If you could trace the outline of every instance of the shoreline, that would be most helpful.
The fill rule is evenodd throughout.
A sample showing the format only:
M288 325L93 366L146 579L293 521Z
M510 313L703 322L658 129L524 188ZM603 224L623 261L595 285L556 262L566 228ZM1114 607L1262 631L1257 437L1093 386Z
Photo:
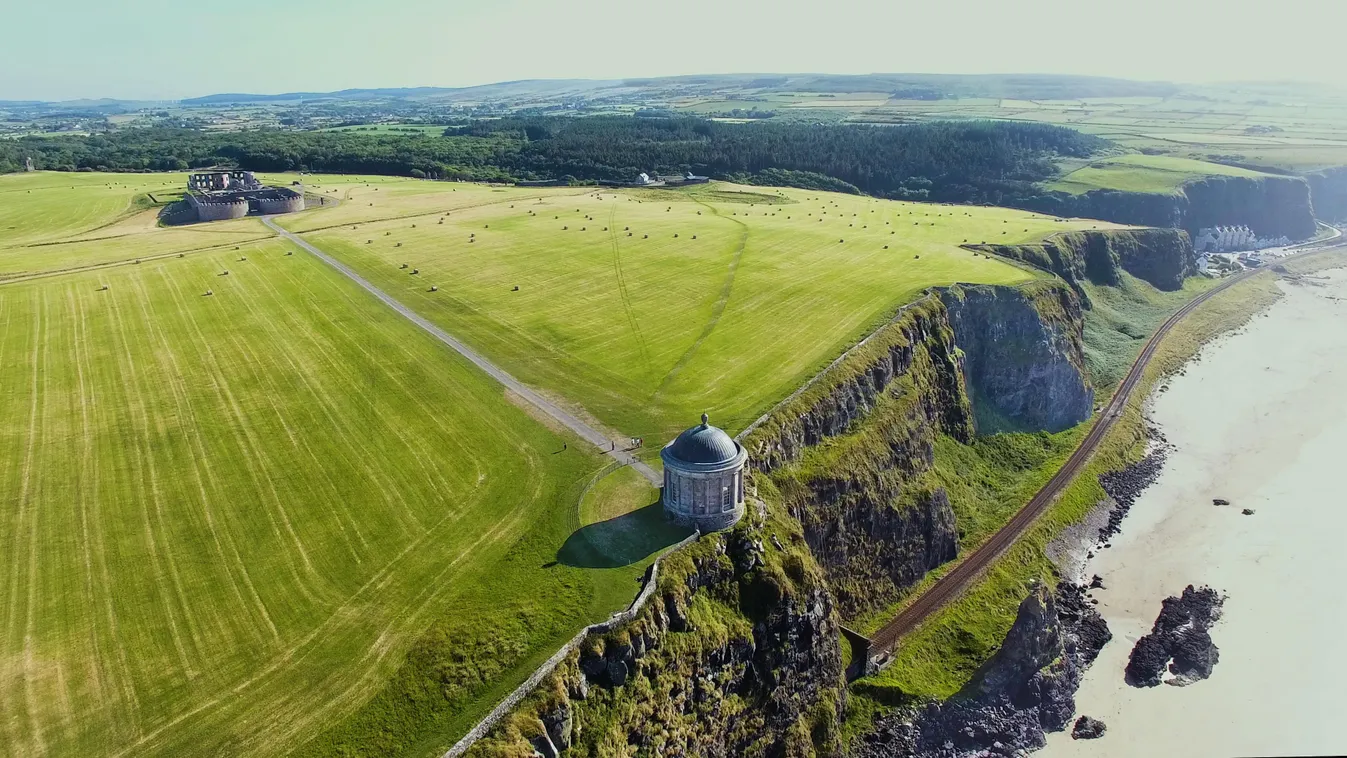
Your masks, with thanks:
M1347 674L1347 656L1323 646L1325 632L1347 622L1347 609L1327 607L1318 599L1336 595L1335 578L1347 570L1347 558L1333 538L1347 532L1347 517L1335 505L1337 452L1347 448L1347 400L1333 392L1347 374L1347 334L1334 334L1347 312L1347 270L1340 269L1278 285L1286 295L1249 322L1203 346L1178 372L1158 382L1142 409L1148 425L1171 439L1170 461L1140 496L1106 550L1095 539L1112 509L1108 500L1062 538L1077 540L1059 550L1064 581L1100 574L1106 588L1091 591L1114 636L1084 677L1077 699L1077 714L1101 719L1110 728L1102 740L1075 740L1065 733L1050 734L1043 756L1118 756L1182 751L1191 755L1267 754L1342 752L1347 739L1333 740L1324 728L1344 703L1333 685ZM1123 670L1135 641L1150 630L1164 598L1179 594L1187 584L1208 584L1229 596L1227 616L1211 632L1223 655L1210 680L1187 687L1131 688L1123 682ZM1217 498L1230 500L1230 506L1212 505Z

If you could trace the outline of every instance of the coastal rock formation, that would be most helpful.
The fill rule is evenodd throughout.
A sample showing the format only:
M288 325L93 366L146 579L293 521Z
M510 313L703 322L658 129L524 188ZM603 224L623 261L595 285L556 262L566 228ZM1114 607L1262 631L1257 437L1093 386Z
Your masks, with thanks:
M1018 615L1000 650L984 664L959 694L944 703L931 703L913 714L889 716L879 720L874 731L852 744L854 758L877 758L908 754L922 758L953 758L967 756L1012 756L1044 746L1048 731L1062 731L1070 724L1075 708L1074 695L1079 686L1084 668L1091 664L1111 636L1103 619L1088 603L1080 586L1061 584L1055 596L1043 585L1034 586L1020 606Z
M770 472L788 513L800 523L811 552L826 573L841 612L848 616L895 600L899 592L957 554L957 533L953 512L944 489L922 483L922 474L933 466L935 438L941 431L965 442L973 437L972 417L958 352L942 301L933 296L913 306L827 374L808 391L778 411L743 441L760 472Z
M786 536L786 549L777 548L758 525L746 521L731 531L708 536L666 560L657 595L632 622L600 638L591 639L567 659L511 717L471 749L468 756L505 758L536 750L543 755L598 754L689 755L717 758L747 755L826 755L836 752L837 729L844 700L838 623L832 598L796 534Z
M1183 184L1182 192L1188 201L1183 226L1192 235L1202 228L1235 225L1249 226L1259 237L1287 237L1293 240L1307 239L1315 234L1316 228L1308 181L1299 177L1267 177L1255 179L1243 177L1213 176Z
M1087 308L1089 303L1082 286L1086 282L1098 285L1115 286L1121 282L1121 272L1126 272L1162 290L1170 291L1180 289L1185 278L1196 273L1196 259L1189 234L1176 229L1151 228L1130 230L1094 230L1054 234L1043 242L1017 245L967 245L972 249L1011 258L1057 274L1069 283L1085 301Z
M1092 397L1081 367L1081 311L1075 295L1061 282L1037 282L1021 287L963 287L914 302L740 439L755 469L751 480L758 497L740 525L667 556L656 595L632 622L584 646L470 754L505 756L525 744L543 754L798 755L833 755L839 750L837 727L845 704L839 619L887 605L958 552L959 530L949 496L933 475L936 444L943 438L966 444L975 441L974 406L1024 425L1066 423L1089 414ZM1079 589L1064 584L1056 600L1041 588L1029 599L999 661L983 669L974 711L967 701L939 712L945 729L970 714L991 719L988 734L1027 729L1013 744L1033 743L1033 734L1069 726L1079 666L1092 659L1109 634Z
M1219 658L1219 652L1208 631L1220 617L1223 601L1222 596L1210 587L1195 588L1189 584L1180 596L1166 598L1151 632L1138 640L1132 651L1125 673L1126 682L1135 687L1151 687L1160 684L1166 669L1175 676L1168 682L1180 686L1209 677Z
M1139 497L1159 476L1163 469L1169 450L1168 444L1162 444L1155 447L1140 460L1117 471L1106 473L1099 477L1099 483L1115 505L1109 513L1107 524L1099 529L1098 540L1103 543L1121 531L1121 523Z
M1313 206L1315 215L1323 221L1334 222L1347 219L1347 166L1339 166L1308 174L1306 178L1310 187Z
M1089 418L1094 394L1084 377L1081 310L1073 292L1058 282L1036 282L1021 287L959 286L940 291L909 307L742 440L759 472L768 473L790 515L800 522L811 551L826 574L844 617L891 603L934 568L957 556L958 528L946 491L926 476L933 466L935 443L941 433L966 444L974 438L974 410L979 431L989 433L1008 429L1059 430Z
M1279 176L1252 177L1208 176L1186 182L1173 193L1141 193L1112 190L1096 190L1077 195L1055 192L1027 199L1021 204L1029 209L1061 216L1092 218L1124 224L1185 230L1192 236L1205 227L1240 225L1249 226L1260 237L1287 237L1293 240L1307 239L1315 233L1315 208L1311 204L1311 182L1301 177ZM1335 186L1336 178L1321 180L1321 186ZM1325 207L1333 209L1332 200L1328 200ZM1333 197L1326 190L1325 197Z
M1103 736L1106 730L1106 726L1103 722L1088 716L1082 715L1076 722L1072 731L1072 739L1096 739Z
M1037 284L1018 288L967 285L951 287L941 293L958 346L963 353L966 384L971 389L978 431L984 434L1005 431L1036 430L1061 431L1090 418L1095 394L1085 377L1081 310L1078 298L1066 287Z

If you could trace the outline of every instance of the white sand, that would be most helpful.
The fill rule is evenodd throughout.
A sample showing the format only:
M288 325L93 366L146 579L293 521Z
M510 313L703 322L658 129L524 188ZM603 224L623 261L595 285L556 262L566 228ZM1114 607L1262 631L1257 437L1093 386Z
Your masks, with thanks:
M1067 732L1052 735L1040 756L1202 756L1347 754L1347 534L1347 271L1329 273L1323 287L1283 285L1288 295L1242 331L1211 346L1157 398L1152 416L1176 448L1159 479L1134 505L1111 549L1101 550L1085 570L1103 576L1107 589L1093 592L1114 636L1088 673L1077 697L1078 713L1102 719L1109 729L1102 739L1074 741ZM1122 673L1135 640L1150 630L1164 597L1179 594L1187 583L1207 584L1228 594L1224 617L1211 632L1221 656L1211 678L1185 687L1130 688ZM1230 499L1230 507L1213 507L1212 498Z

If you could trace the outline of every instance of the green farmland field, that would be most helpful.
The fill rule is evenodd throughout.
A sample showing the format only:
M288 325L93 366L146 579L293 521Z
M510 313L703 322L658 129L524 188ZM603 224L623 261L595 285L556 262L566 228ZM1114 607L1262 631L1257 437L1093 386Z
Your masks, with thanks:
M577 630L629 603L652 556L684 535L664 522L653 488L519 404L494 381L325 264L277 237L256 219L159 229L147 193L180 190L183 175L36 174L0 177L0 586L0 745L20 755L301 755L438 754ZM546 394L591 413L614 430L662 441L707 409L725 426L739 429L924 288L955 281L1018 282L1036 274L959 249L960 242L1032 240L1071 224L1005 209L906 204L824 193L715 185L684 191L509 188L370 177L305 177L311 191L340 201L282 221Z
M304 237L339 258L410 307L481 350L521 379L589 412L610 429L662 443L705 411L728 430L742 429L884 318L931 286L963 281L1014 284L1035 274L957 247L964 242L1036 240L1055 230L1106 225L1099 222L1065 222L1014 210L892 202L840 194L715 185L682 190L507 190L413 181L405 191L354 179L329 185L319 176L310 189L352 199L346 206L280 220L293 230L321 229ZM350 220L342 226L323 222L338 216Z
M110 174L37 172L0 176L0 282L87 267L126 262L237 245L273 236L257 219L243 219L207 225L158 228L155 200L178 199L186 181L186 174Z
M1138 154L1128 154L1093 161L1068 173L1049 185L1049 188L1075 193L1082 193L1098 189L1108 189L1148 193L1171 193L1176 191L1186 182L1208 176L1262 177L1268 175L1246 169L1184 158Z
M327 753L441 749L579 627L627 604L650 554L680 535L665 530L613 558L580 535L582 494L610 492L599 456L539 423L511 402L494 382L323 264L275 239L142 262L0 285L0 565L0 742L16 755L137 755ZM600 519L584 519L595 538L612 532ZM428 708L418 695L427 685L443 695ZM180 230L143 231L144 245ZM634 509L650 501L638 491Z

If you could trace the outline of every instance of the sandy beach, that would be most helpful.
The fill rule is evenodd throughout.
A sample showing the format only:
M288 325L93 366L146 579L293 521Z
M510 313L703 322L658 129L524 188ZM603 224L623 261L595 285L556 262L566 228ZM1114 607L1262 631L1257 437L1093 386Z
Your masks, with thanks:
M1281 284L1287 296L1247 327L1212 344L1154 400L1151 416L1175 448L1157 482L1135 503L1118 536L1087 565L1085 575L1101 574L1107 588L1092 593L1115 636L1089 671L1077 696L1077 712L1104 720L1108 732L1098 741L1073 740L1068 733L1052 734L1041 756L1145 756L1326 755L1347 753L1347 731L1342 729L1342 714L1347 712L1347 646L1341 644L1347 624L1347 493L1347 269L1318 275L1308 284ZM1211 631L1221 657L1210 679L1184 687L1131 688L1124 683L1123 671L1134 642L1150 630L1165 597L1178 594L1188 584L1207 584L1228 595L1222 620ZM1213 506L1213 498L1228 499L1231 506Z

